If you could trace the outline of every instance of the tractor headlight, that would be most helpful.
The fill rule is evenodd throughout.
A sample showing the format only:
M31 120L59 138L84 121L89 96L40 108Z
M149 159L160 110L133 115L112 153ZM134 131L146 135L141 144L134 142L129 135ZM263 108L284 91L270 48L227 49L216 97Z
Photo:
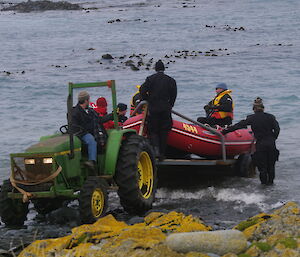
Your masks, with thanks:
M52 164L53 160L52 158L43 158L43 163L46 164Z
M24 162L26 165L34 165L35 163L35 159L25 159Z

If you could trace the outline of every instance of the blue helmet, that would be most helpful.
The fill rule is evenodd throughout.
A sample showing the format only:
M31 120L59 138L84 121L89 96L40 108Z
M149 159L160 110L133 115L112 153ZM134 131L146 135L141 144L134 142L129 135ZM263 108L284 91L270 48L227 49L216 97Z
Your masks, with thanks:
M216 89L219 88L225 90L227 90L228 89L226 83L219 83L218 85L217 83Z

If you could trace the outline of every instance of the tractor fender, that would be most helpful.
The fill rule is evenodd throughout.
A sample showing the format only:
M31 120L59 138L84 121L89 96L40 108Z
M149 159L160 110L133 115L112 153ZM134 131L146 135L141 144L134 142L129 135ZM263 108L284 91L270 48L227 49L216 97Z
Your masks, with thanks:
M107 141L105 158L104 173L106 175L114 175L115 173L116 165L118 160L119 152L123 138L123 136L130 134L136 134L136 131L132 129L128 129L118 130L112 129L114 130L109 131L109 136Z

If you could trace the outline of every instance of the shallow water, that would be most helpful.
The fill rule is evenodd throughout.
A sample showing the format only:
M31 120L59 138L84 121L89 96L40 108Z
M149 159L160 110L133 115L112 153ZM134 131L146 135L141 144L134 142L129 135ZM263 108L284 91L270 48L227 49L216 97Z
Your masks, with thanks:
M276 116L282 129L278 141L278 147L281 151L280 160L277 164L275 186L266 188L260 185L258 178L246 179L228 177L203 179L191 188L159 188L157 195L156 209L177 210L203 217L207 222L215 224L218 219L223 227L261 211L267 211L291 200L300 202L300 176L298 170L300 163L299 159L300 137L298 131L300 98L297 92L300 80L300 39L299 0L242 0L162 1L119 1L80 2L86 7L98 6L99 10L81 11L50 11L42 13L26 13L0 12L0 85L2 99L0 103L1 132L0 139L0 181L9 176L9 153L24 151L28 146L38 141L39 137L57 131L60 126L66 124L66 99L68 82L85 82L102 81L112 79L116 79L118 101L129 104L130 98L135 91L135 85L143 83L144 79L154 71L143 69L134 72L117 58L111 61L101 60L103 54L109 53L116 57L135 54L147 54L143 59L146 64L150 58L161 59L166 63L171 60L164 55L173 56L166 72L177 80L178 96L174 109L193 118L204 114L202 106L213 97L216 83L225 81L232 90L235 103L235 122L251 112L251 105L254 98L259 96L264 99L266 110ZM176 51L208 51L212 49L217 56L207 56L203 53L193 57L181 58L174 57ZM108 91L90 90L94 101L100 95L109 96ZM121 22L107 23L118 18ZM113 203L114 208L118 208L118 203ZM242 27L246 30L233 30ZM10 75L2 71L10 71Z

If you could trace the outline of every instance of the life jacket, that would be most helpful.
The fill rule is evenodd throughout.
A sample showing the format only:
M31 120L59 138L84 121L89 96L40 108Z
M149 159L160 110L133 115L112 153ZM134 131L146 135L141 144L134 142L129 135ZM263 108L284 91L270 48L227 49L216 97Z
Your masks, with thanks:
M232 101L232 111L230 112L219 111L215 111L211 116L217 119L223 119L227 117L230 117L233 121L233 114L234 104ZM226 90L222 92L215 97L212 102L214 104L212 105L220 106L220 101L223 96L227 94L231 97L230 93L233 92L230 90Z
M140 95L140 91L139 91L141 86L139 85L136 86L138 89L132 97L131 102L130 113L130 117L137 106L140 101L141 96ZM136 113L137 116L140 113Z

